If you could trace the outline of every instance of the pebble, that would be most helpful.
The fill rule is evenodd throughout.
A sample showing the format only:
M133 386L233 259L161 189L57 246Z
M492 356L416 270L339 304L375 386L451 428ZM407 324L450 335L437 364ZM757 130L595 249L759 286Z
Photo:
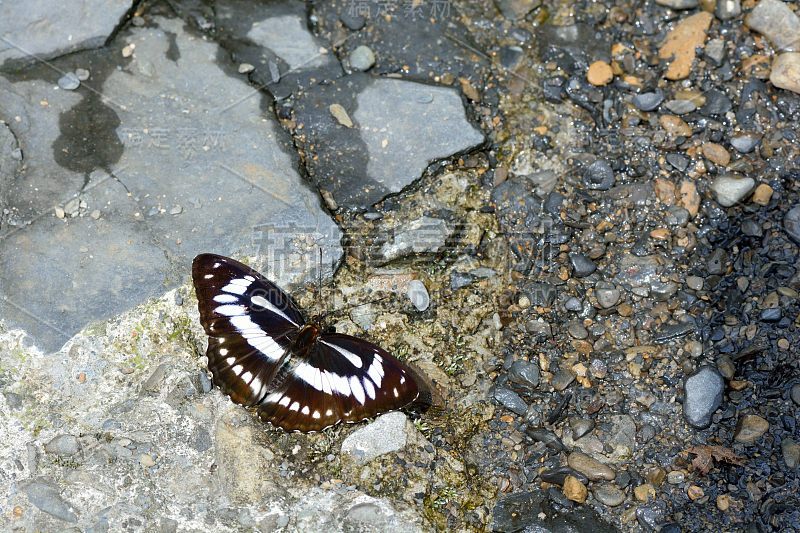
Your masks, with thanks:
M583 174L584 182L589 189L605 191L610 189L615 184L615 177L614 172L609 163L603 159L598 159L587 166Z
M569 258L574 270L575 276L579 278L589 276L597 270L597 265L590 259L583 254L577 253L570 253Z
M81 68L76 68L75 73L76 77L81 81L85 81L89 79L90 75L90 74L89 70Z
M590 480L595 481L602 480L613 481L616 476L616 472L610 467L594 459L588 455L581 452L573 452L568 455L567 461L568 465L575 470L583 474Z
M723 21L733 19L741 14L741 5L740 0L717 0L717 3L715 13L716 17Z
M790 391L790 396L792 400L796 405L800 406L800 384L797 384L793 385Z
M795 442L791 439L787 438L782 441L781 446L784 461L789 469L796 469L799 463L800 465L800 445Z
M615 507L620 505L624 502L625 498L624 492L612 484L605 483L594 486L592 491L595 498L604 505L611 507Z
M657 91L643 93L635 95L632 99L633 105L642 111L647 111L647 112L656 110L664 100L664 93L660 90L655 90Z
M662 115L659 119L659 123L664 130L670 135L674 137L682 136L683 137L690 137L692 134L692 129L684 120L677 116L673 115Z
M689 288L696 291L698 290L702 290L704 281L703 277L695 276L688 276L686 279L686 283Z
M242 74L246 74L251 72L255 70L255 68L252 64L246 63L241 63L238 67L238 73Z
M672 485L676 485L680 484L684 482L686 477L686 472L682 470L674 470L669 472L668 471L666 478L668 483Z
M668 153L666 156L666 161L677 170L684 172L688 167L690 160L685 156L679 153Z
M699 500L701 498L705 495L703 489L696 485L689 485L687 488L687 496L693 501Z
M707 31L714 17L708 12L700 12L682 19L668 34L658 53L659 59L671 61L664 77L670 80L679 80L688 77L691 72L697 48L702 48L705 42Z
M648 483L644 483L634 488L634 494L637 500L641 502L646 502L650 499L655 497L655 489L652 485Z
M726 51L726 45L724 40L720 39L712 39L707 44L704 51L705 56L713 61L717 66L721 65L725 57Z
M335 103L329 106L329 111L339 124L348 128L352 128L354 125L349 115L343 106L339 104Z
M573 440L577 440L591 432L594 428L595 424L593 420L589 418L579 417L574 417L569 420Z
M198 378L201 388L202 393L207 393L211 391L212 387L212 383L205 370L201 370L198 374Z
M525 415L528 409L527 403L515 392L510 389L500 386L502 387L496 387L494 393L494 399L509 410L519 415Z
M690 9L694 8L698 6L698 0L656 0L656 4L664 6L677 10Z
M721 116L731 110L732 106L732 100L724 93L715 89L711 89L703 93L706 101L701 109L701 113L706 116Z
M592 85L599 86L604 86L613 80L614 74L610 65L604 61L595 61L589 66L587 74L587 79Z
M598 282L595 287L595 295L600 306L605 309L611 308L618 303L622 292L611 283L607 282Z
M584 503L588 495L588 489L580 480L568 474L565 479L562 490L564 495L570 500L579 503Z
M68 72L61 77L58 81L58 85L61 89L68 90L76 90L80 85L80 80L76 74L72 72Z
M551 384L556 391L562 391L566 389L569 385L573 383L576 377L572 372L566 369L561 369L557 372L556 372L552 379Z
M800 51L800 19L786 3L780 0L761 0L745 19L745 24L750 28L766 36L778 51Z
M375 54L368 46L360 45L350 53L349 58L350 65L354 70L363 72L368 70L375 64L376 60Z
M751 177L743 177L731 174L726 174L715 179L711 184L711 188L714 193L718 203L724 207L730 207L742 200L751 192L756 182Z
M762 183L757 186L753 193L752 200L755 203L762 206L767 206L771 199L772 195L774 191L772 187L767 184Z
M539 385L540 379L540 372L539 367L537 364L521 360L516 360L509 369L509 379L513 382L524 386L528 388L533 389Z
M70 456L76 454L80 449L80 445L77 438L75 436L64 434L55 437L47 443L44 446L45 451L49 453L61 456Z
M682 115L690 113L696 110L697 106L694 102L690 100L680 99L675 99L669 101L665 104L666 108L671 112L677 115Z
M724 512L728 510L730 506L730 496L726 494L719 494L716 499L716 505L719 510Z
M784 217L783 224L784 228L787 233L796 243L800 244L800 203L788 211Z
M800 94L800 52L786 52L779 55L773 62L769 80L777 87Z
M724 380L718 371L710 366L703 366L694 374L687 378L684 384L684 395L683 410L685 419L690 426L700 429L704 429L710 425L712 415L721 404L724 390Z
M731 146L739 152L744 154L752 152L760 142L760 137L750 134L744 134L731 138L730 141Z
M726 166L730 163L731 157L728 151L720 144L709 142L705 142L702 147L703 155L708 159L717 165Z
M502 66L507 69L514 69L520 62L524 54L524 52L522 48L518 46L503 46L499 52L499 59ZM469 98L477 102L479 98Z
M156 464L154 458L149 454L142 454L139 458L139 462L142 467L145 468L149 468L155 465Z
M405 414L400 412L391 412L380 416L367 425L355 430L346 437L341 446L341 452L352 457L359 464L365 464L382 455L403 449L408 439L407 430L408 420Z
M572 296L565 303L565 309L569 311L577 312L582 310L583 306L582 302L579 298Z
M421 280L411 280L408 285L407 295L416 309L421 312L427 310L430 304L430 297L426 287Z
M577 322L570 322L567 327L567 331L571 337L575 339L582 340L587 338L589 334L588 330L581 324Z
M769 428L769 423L763 418L757 415L748 415L740 416L734 435L734 440L744 444L754 444Z

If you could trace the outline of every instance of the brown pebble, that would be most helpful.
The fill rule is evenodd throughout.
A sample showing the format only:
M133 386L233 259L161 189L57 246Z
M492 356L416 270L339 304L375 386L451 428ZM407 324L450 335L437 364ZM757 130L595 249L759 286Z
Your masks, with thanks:
M704 492L702 488L698 486L694 485L690 485L687 489L687 495L692 501L696 501L704 496Z
M767 184L762 183L757 186L753 193L752 197L752 201L758 205L765 206L769 204L771 198L774 191L772 187Z
M669 240L670 236L670 231L665 228L656 228L650 232L650 237L656 240L664 241Z
M730 496L726 494L719 494L716 499L716 505L719 510L724 512L728 510L730 506Z
M632 314L632 306L626 303L622 303L617 306L617 311L620 316L625 317L630 317Z
M658 199L666 205L674 205L676 200L676 193L675 184L669 180L664 178L655 178L655 192Z
M668 80L679 80L688 77L691 72L696 53L696 49L704 46L706 38L706 33L713 19L713 15L707 12L700 12L681 20L668 34L658 53L659 59L671 61L665 75Z
M681 184L680 189L680 194L681 198L680 203L689 213L693 217L697 215L700 207L700 197L693 182L685 179Z
M800 94L800 52L785 52L777 56L772 65L772 70L770 76L770 81L777 87Z
M614 74L610 65L604 61L596 61L589 66L587 74L587 79L592 85L599 86L604 86L613 80Z
M84 383L86 380L86 375L84 372L80 372L77 376L77 381L80 383Z
M650 483L646 483L636 487L634 490L634 494L637 500L642 502L646 502L650 498L654 498L656 493L654 488Z
M339 124L348 128L352 128L354 124L343 106L337 103L329 105L329 111Z
M763 418L757 415L745 415L740 418L735 431L734 437L735 441L746 444L751 444L757 441L769 428L769 423Z
M673 137L683 136L684 137L690 137L692 134L692 129L684 120L677 116L673 115L663 115L659 117L659 123L663 129L667 132L667 134Z
M714 163L721 166L726 166L730 163L731 157L728 151L720 144L709 142L705 142L702 147L703 153L705 157Z
M584 503L588 495L587 487L579 480L575 476L567 475L564 481L562 490L564 495L570 500L579 503Z

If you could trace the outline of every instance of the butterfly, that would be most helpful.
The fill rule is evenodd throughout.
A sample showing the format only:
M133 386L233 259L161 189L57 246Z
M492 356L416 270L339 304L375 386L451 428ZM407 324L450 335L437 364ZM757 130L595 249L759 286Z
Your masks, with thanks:
M431 390L420 374L376 345L356 337L323 330L318 321L307 322L299 308L285 292L253 269L233 259L213 254L200 254L193 260L192 275L197 297L201 323L209 338L207 352L208 368L216 385L236 403L255 408L261 418L284 430L306 432L319 431L342 422L357 422L388 411L403 409L421 413L431 405Z

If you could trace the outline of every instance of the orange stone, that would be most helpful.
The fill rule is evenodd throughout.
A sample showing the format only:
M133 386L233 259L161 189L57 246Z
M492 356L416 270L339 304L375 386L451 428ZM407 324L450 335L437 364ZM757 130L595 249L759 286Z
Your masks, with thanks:
M686 180L681 182L680 193L681 198L680 202L681 206L685 208L689 212L692 217L696 216L699 210L700 202L700 197L693 182Z
M675 185L670 181L664 178L656 178L655 183L655 192L658 199L666 205L674 205L676 198L676 194Z
M703 48L707 36L706 33L713 19L713 14L706 12L701 12L681 20L668 34L664 42L659 49L659 59L671 61L664 77L670 80L679 80L688 77L691 71L697 48Z
M614 74L610 65L604 61L596 61L590 65L587 74L587 79L592 85L599 86L604 86L613 80Z
M762 183L757 186L753 194L752 199L753 202L759 205L764 206L768 205L774 191L772 187L767 184Z
M688 137L692 135L692 130L690 126L678 116L672 115L662 115L659 119L659 123L670 136L674 137L681 136Z
M726 166L730 163L731 157L729 153L722 145L711 142L704 143L702 148L703 154L707 159L720 166Z

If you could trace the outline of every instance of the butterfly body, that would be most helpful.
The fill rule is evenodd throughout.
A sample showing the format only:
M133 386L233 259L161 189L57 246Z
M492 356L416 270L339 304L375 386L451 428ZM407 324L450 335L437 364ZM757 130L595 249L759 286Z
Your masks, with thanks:
M278 427L291 431L318 431L342 422L356 422L387 411L402 409L424 410L430 405L431 393L419 374L378 346L356 337L325 331L318 322L306 322L302 313L288 295L253 269L232 259L212 254L201 254L194 259L192 271L201 322L210 339L207 350L208 366L215 384L236 403L256 408L260 417Z

